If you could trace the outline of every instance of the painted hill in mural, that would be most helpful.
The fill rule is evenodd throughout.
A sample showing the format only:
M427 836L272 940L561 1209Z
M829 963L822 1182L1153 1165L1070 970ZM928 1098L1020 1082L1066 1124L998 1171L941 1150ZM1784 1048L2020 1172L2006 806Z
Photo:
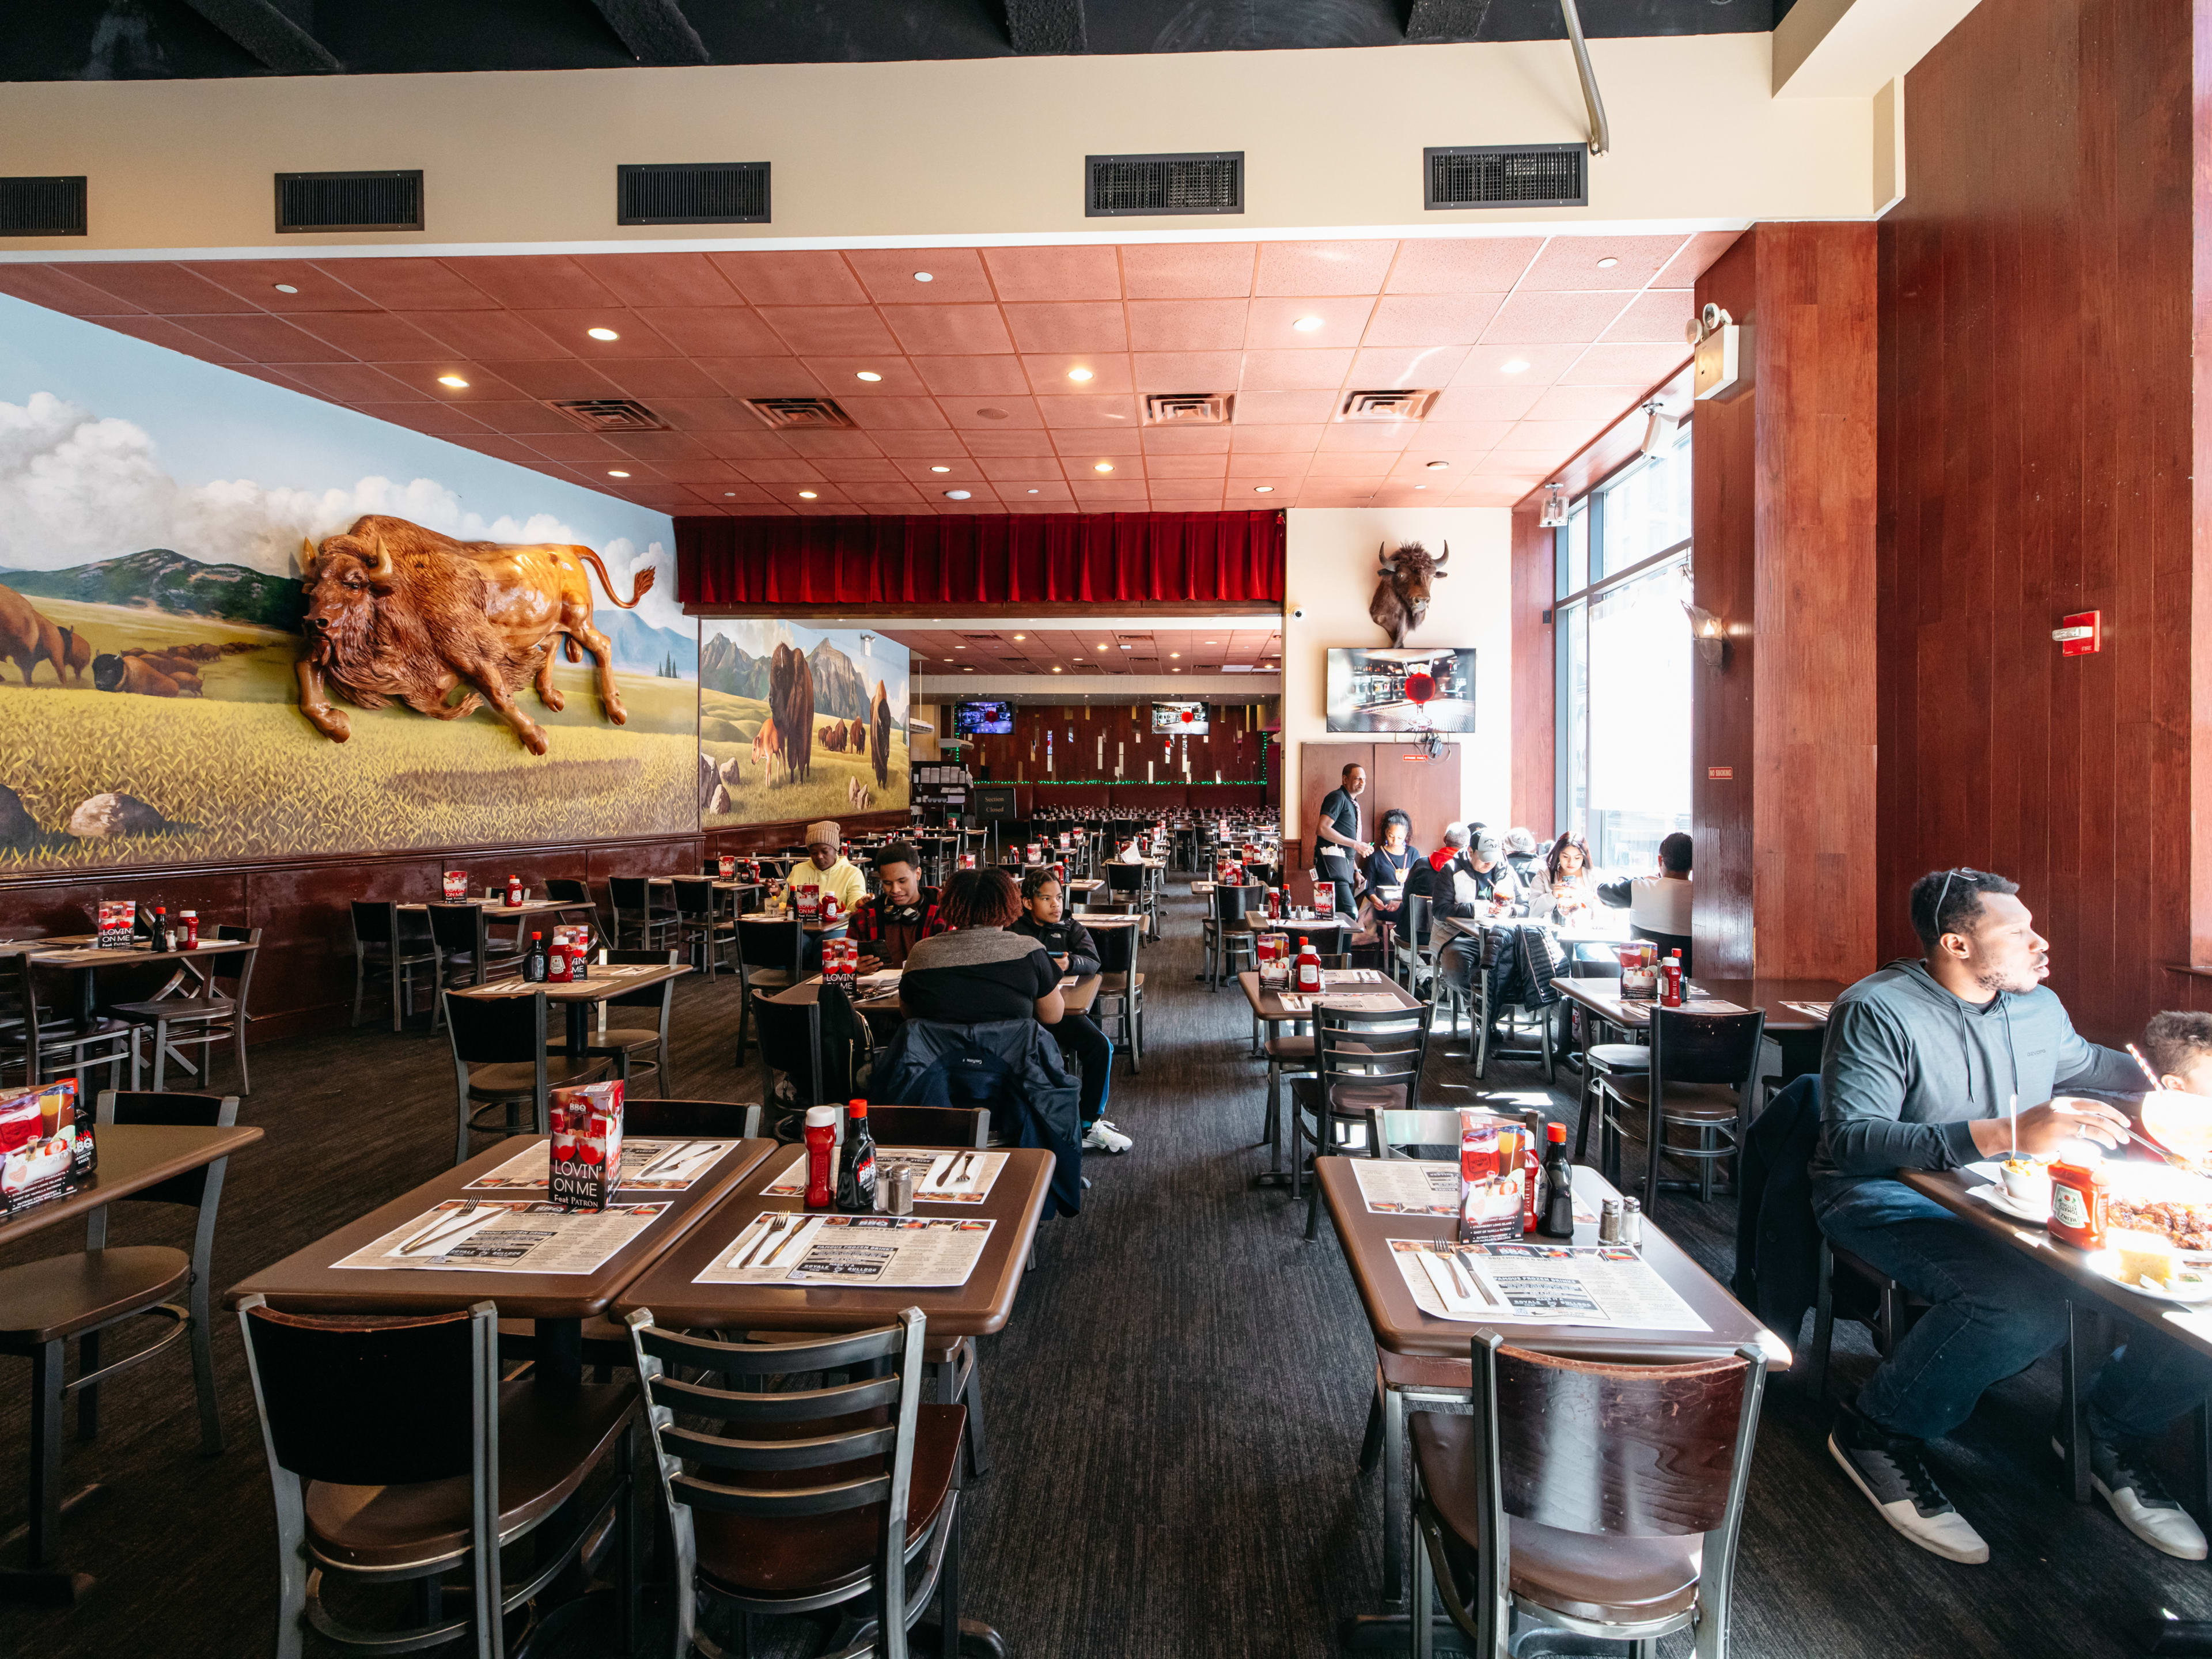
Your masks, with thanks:
M592 624L609 638L618 670L689 680L698 673L700 657L696 630L681 632L649 624L630 612L598 600L602 597L596 593Z
M29 596L158 611L297 632L304 608L303 590L296 578L273 575L236 564L204 562L167 549L153 549L84 565L50 570L0 570L0 582Z
M845 653L825 641L807 655L814 683L816 712L850 719L867 719L873 685ZM719 632L708 637L698 657L701 685L734 696L764 702L768 697L770 659L751 654Z
M708 690L721 691L728 696L766 701L769 674L769 659L753 656L725 635L716 632L708 635L700 649L698 674L701 684Z

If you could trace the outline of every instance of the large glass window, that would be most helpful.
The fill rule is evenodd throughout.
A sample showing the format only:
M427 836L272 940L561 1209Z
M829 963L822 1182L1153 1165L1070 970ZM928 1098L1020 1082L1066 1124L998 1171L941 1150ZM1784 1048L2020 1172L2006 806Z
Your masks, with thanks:
M1650 868L1660 839L1690 826L1692 642L1682 605L1692 597L1689 532L1690 437L1686 428L1672 447L1618 473L1571 508L1569 526L1558 532L1555 550L1563 592L1555 618L1558 660L1558 793L1560 823L1588 838L1595 864L1610 873L1642 874Z

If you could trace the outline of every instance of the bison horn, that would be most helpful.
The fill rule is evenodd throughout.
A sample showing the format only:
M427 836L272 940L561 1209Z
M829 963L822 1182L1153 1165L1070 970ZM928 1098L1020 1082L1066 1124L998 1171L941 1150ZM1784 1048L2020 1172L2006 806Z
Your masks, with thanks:
M1436 562L1435 568L1441 570L1448 561L1449 556L1449 544L1448 539L1443 544L1443 550Z
M317 562L318 556L316 547L311 539L303 537L301 544L301 561L302 576L313 575Z
M380 536L372 539L374 556L366 573L373 582L387 582L393 579L394 572L393 562Z

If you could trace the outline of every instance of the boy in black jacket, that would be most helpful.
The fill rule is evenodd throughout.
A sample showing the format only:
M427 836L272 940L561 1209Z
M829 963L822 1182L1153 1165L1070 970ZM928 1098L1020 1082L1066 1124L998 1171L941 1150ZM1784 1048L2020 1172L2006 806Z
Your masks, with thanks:
M1033 866L1024 873L1021 892L1026 912L1007 931L1038 940L1063 973L1079 981L1100 973L1099 950L1088 930L1073 918L1062 919L1063 888L1048 866ZM1088 1012L1070 1012L1049 1029L1065 1053L1079 1063L1081 1073L1080 1109L1085 1149L1118 1153L1127 1152L1133 1143L1104 1117L1114 1047Z

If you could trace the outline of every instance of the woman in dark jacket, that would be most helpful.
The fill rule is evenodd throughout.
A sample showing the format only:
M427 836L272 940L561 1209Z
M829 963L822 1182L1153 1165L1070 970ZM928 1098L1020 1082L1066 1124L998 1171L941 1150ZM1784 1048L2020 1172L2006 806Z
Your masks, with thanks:
M1100 973L1101 957L1096 941L1080 921L1063 915L1063 888L1048 866L1035 866L1024 874L1021 892L1024 912L1007 931L1038 942L1063 975L1073 976L1079 982ZM1087 1010L1070 1012L1048 1028L1081 1073L1080 1110L1085 1149L1117 1153L1127 1152L1133 1142L1103 1116L1109 1092L1114 1046Z

